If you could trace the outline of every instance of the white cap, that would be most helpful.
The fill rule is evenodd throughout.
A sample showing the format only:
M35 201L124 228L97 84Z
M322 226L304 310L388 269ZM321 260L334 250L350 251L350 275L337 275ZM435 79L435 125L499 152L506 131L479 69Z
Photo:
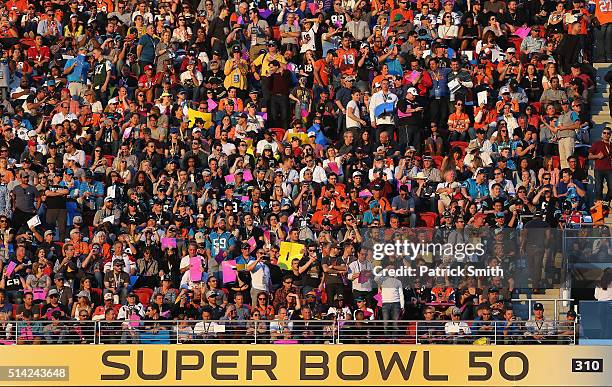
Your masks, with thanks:
M412 87L411 87L407 89L407 93L409 93L416 96L417 94L418 96L418 92L416 88Z
M502 86L500 90L500 94L510 93L510 91L508 87L506 86Z

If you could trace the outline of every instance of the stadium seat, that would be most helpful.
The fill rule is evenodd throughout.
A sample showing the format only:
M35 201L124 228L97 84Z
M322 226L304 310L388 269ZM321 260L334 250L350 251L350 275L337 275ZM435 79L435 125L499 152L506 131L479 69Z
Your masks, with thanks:
M110 167L113 163L115 156L111 155L104 155L104 157L108 162L108 163Z
M97 294L100 300L102 300L102 289L100 288L91 288L91 292Z
M86 155L85 158L85 164L88 168L91 164L92 157L90 155Z
M153 294L153 290L149 288L138 288L140 289L135 289L134 292L138 297L139 301L145 306L147 306L151 297Z
M444 158L441 156L432 156L432 158L434 162L436 168L441 168L442 164Z
M437 218L438 216L436 213L432 212L423 212L419 214L418 213L419 219L419 226L423 226L429 228L434 228L437 222Z
M400 344L405 344L412 345L416 344L417 329L416 322L410 321L406 327L405 334L404 336L400 336L400 339L398 340Z
M587 158L583 156L578 156L578 163L581 169L582 168L586 168L587 160Z
M558 156L554 156L552 157L553 163L553 168L559 168L560 166L560 157Z
M281 143L284 137L285 131L283 128L270 128L270 129L275 136L277 141Z
M452 141L451 143L450 141L451 148L459 147L462 151L462 154L465 155L465 150L469 145L469 143L468 142L460 141Z
M272 28L273 36L274 40L279 41L281 40L280 29L278 26L273 26Z
M13 304L12 307L12 318L14 319L16 318L17 304Z

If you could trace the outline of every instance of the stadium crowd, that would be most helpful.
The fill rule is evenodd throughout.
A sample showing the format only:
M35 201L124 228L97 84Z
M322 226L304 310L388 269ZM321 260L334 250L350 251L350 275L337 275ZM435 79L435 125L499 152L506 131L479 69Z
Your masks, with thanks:
M591 62L610 58L612 41L594 44L594 33L601 30L591 3L542 0L429 0L217 1L9 0L0 4L0 115L3 124L0 139L0 326L7 328L15 319L25 323L12 338L22 343L61 342L62 321L103 321L113 331L117 320L159 328L141 320L185 320L184 333L189 336L189 320L275 320L262 329L275 337L292 337L286 320L354 320L354 332L364 332L359 320L457 320L442 333L490 330L489 319L514 321L511 299L519 291L509 278L468 278L455 285L436 278L424 278L408 286L396 278L373 275L376 266L395 267L401 262L393 257L374 262L363 230L423 230L423 237L445 243L484 242L488 264L510 267L529 254L533 290L545 289L542 238L553 238L539 229L562 229L581 222L599 224L607 214L612 178L610 127L598 138L590 139L589 97L597 86ZM534 229L526 247L501 243L496 235ZM535 322L530 331L537 342L556 328ZM595 185L587 187L587 160L594 161ZM418 257L421 263L435 268L445 258ZM610 254L608 242L592 254ZM542 305L536 304L534 319L542 319ZM51 321L36 331L30 322ZM192 329L208 335L210 324ZM477 320L471 327L460 320Z

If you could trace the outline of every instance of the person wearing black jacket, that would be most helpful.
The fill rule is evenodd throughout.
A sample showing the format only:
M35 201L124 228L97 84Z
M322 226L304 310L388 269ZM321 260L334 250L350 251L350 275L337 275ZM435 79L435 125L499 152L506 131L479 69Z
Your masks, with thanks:
M424 107L417 101L418 91L413 86L407 90L405 99L398 101L398 116L399 120L398 141L403 146L414 146L416 150L420 153L421 149L422 136L421 129L423 121L423 115Z
M291 319L294 320L293 327L293 338L301 344L312 344L317 343L321 340L323 323L320 321L313 321L312 311L309 306L304 306L293 311Z

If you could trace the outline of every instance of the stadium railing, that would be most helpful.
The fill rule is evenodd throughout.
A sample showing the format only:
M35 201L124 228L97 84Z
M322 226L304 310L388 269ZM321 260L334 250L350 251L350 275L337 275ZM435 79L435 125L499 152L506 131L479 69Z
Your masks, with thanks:
M188 343L199 344L481 344L501 345L510 344L546 344L575 345L576 322L566 321L546 320L542 322L515 320L510 322L493 320L467 321L434 320L430 321L382 320L351 320L343 321L321 320L269 320L226 320L210 321L184 320L122 321L118 320L104 321L13 321L4 344L180 344Z

